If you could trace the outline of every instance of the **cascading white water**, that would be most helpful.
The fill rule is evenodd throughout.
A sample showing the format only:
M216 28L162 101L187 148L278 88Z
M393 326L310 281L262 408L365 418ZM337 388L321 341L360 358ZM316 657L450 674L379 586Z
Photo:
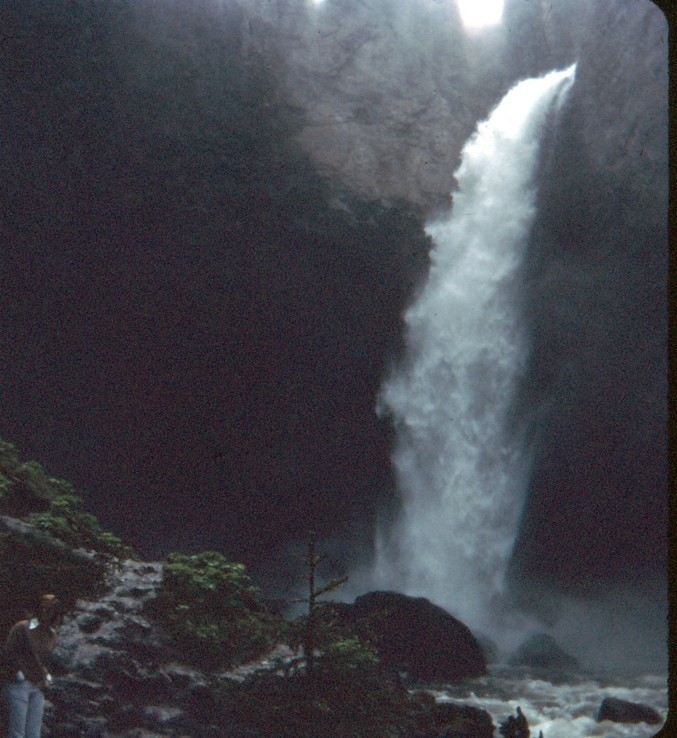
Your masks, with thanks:
M398 438L393 457L402 505L400 516L387 535L378 537L375 584L430 598L476 628L495 635L505 574L518 526L531 464L521 431L510 423L511 406L529 352L519 306L520 268L534 211L533 173L538 159L539 143L548 113L557 108L575 78L574 66L520 82L511 89L488 118L480 123L462 151L462 162L455 175L458 186L449 216L426 226L434 242L428 279L419 296L406 312L406 356L382 386L378 411L392 416Z

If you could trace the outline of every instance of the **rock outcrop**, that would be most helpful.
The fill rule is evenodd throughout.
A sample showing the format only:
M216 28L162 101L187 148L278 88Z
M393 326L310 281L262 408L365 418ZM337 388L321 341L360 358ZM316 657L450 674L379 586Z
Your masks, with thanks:
M480 645L468 627L440 607L423 598L415 598L393 592L372 592L357 598L352 606L343 609L343 622L365 623L374 637L374 644L384 664L406 674L408 679L414 681L438 681L453 682L486 674L486 660Z
M162 564L124 561L110 575L111 590L99 600L79 600L60 629L60 640L55 655L55 683L48 696L49 700L45 723L51 736L99 736L107 732L117 732L140 727L162 732L162 727L185 717L187 711L176 706L183 690L187 700L190 693L207 682L204 675L171 662L171 647L152 626L143 613L144 604L154 596L162 576Z
M651 725L655 725L663 722L661 715L653 708L647 705L632 702L613 697L606 697L601 704L597 719L598 723L607 720L619 723L635 723L644 722Z
M510 665L522 666L561 671L571 671L580 668L577 660L562 649L552 637L546 634L535 634L526 640L509 659Z

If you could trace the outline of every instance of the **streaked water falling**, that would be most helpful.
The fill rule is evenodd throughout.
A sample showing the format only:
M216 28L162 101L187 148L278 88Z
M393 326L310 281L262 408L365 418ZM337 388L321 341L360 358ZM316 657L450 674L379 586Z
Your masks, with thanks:
M428 597L476 628L495 634L506 570L516 533L531 465L522 430L511 421L512 403L529 354L520 304L522 290L520 270L534 212L533 177L545 124L574 82L575 66L516 84L464 145L451 212L426 228L432 238L431 265L426 284L406 313L406 356L383 384L378 409L392 418L398 436L393 458L403 508L394 527L380 536L375 574L377 585Z

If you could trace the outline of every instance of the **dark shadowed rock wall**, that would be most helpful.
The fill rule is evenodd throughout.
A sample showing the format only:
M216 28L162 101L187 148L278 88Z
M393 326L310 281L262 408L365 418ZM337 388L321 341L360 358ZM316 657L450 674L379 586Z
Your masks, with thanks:
M639 576L649 585L664 580L667 552L667 116L667 24L651 3L619 3L612 12L600 2L588 10L587 22L591 28L607 27L604 36L581 38L576 82L556 140L551 144L549 175L541 182L540 207L532 238L527 309L532 333L532 361L521 404L534 415L536 463L517 556L533 575L593 594L607 577L634 587Z

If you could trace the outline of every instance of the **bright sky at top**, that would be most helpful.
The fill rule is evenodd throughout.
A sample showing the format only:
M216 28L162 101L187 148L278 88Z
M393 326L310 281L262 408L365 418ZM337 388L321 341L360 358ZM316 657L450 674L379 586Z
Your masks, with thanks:
M503 10L504 0L456 0L462 20L466 28L471 29L478 29L499 24L501 21Z

